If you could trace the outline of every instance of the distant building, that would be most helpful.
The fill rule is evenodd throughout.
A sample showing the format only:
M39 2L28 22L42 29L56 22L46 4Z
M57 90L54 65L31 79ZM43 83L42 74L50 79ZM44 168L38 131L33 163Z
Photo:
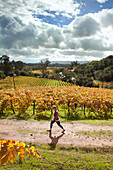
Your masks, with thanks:
M69 70L66 68L64 68L64 71Z
M76 68L75 66L72 70L74 71Z

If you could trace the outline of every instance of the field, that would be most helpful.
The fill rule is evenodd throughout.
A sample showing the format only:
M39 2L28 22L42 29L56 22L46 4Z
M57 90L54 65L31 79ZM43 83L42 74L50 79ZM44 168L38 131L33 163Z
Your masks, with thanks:
M113 90L98 88L90 88L75 86L64 82L53 80L39 78L27 77L15 77L15 89L13 83L13 78L8 78L4 80L0 80L0 119L0 138L7 139L13 139L18 141L23 141L27 144L31 145L35 145L39 151L42 157L41 159L37 160L33 158L29 160L26 155L24 159L20 165L18 162L17 156L15 163L8 163L3 169L61 169L108 169L113 170L113 159L112 155L113 151L113 115L112 111L113 103ZM54 104L58 107L60 119L62 123L66 130L66 134L61 134L61 131L57 125L55 124L51 135L46 132L49 127L50 120L53 116L53 113L51 109Z
M42 75L42 71L40 70L34 70L32 71L34 74L38 74ZM48 73L53 73L53 69L48 67L47 70L48 71L50 72Z
M98 148L88 148L68 147L57 147L57 149L55 150L51 150L49 145L37 145L37 147L39 150L42 158L37 160L33 158L30 159L26 156L20 165L18 162L18 158L16 156L16 160L15 163L9 163L5 166L0 168L3 170L5 169L22 170L32 169L35 170L46 170L44 169L53 170L77 170L97 170L111 170L113 169L113 165L112 150L110 149L107 150Z
M94 81L94 85L97 86L101 87L102 88L106 88L113 89L113 82L104 82L98 81Z
M35 118L41 117L43 118L47 118L46 110L48 113L48 117L50 118L52 114L51 107L52 109L52 105L57 105L58 109L62 112L61 117L64 117L69 119L88 118L105 118L103 119L112 118L113 116L112 110L113 104L113 90L106 89L100 88L90 88L75 86L72 84L60 81L41 78L27 77L15 77L15 89L13 86L13 78L8 78L4 80L1 80L1 90L2 88L0 95L0 107L1 115L16 115L20 116L22 115L27 116L29 113L30 117L31 115L35 115Z
M95 121L97 120L89 121L77 121L73 122L61 121L66 130L66 134L61 134L59 127L55 123L52 134L48 134L46 130L49 128L49 121L37 121L31 120L27 121L21 120L12 120L4 119L0 121L0 136L5 139L13 138L15 140L19 141L23 141L27 144L31 146L35 146L38 151L41 155L41 159L36 160L34 157L30 159L25 155L24 159L20 165L18 161L18 155L14 163L7 162L6 166L0 167L2 169L20 169L24 170L29 169L50 169L48 170L54 169L58 170L61 169L65 170L70 169L84 169L93 170L98 169L105 170L103 169L109 170L113 170L113 155L112 157L113 149L113 120L103 120Z
M5 79L1 80L0 81L0 89L9 89L14 88L14 84L15 81L15 85L17 88L24 87L30 87L45 86L70 86L74 85L69 83L56 80L54 80L43 78L30 77L24 76L26 77L20 76L19 76L14 78L14 82L13 83L13 77L9 77Z

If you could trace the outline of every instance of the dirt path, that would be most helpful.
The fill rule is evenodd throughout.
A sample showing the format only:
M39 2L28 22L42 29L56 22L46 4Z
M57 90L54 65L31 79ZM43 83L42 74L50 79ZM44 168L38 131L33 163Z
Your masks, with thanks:
M51 122L45 121L26 121L22 120L18 121L16 120L12 120L2 119L4 120L0 120L0 139L12 139L18 141L25 141L34 143L51 144L51 143L55 145L59 144L60 145L82 146L96 146L100 147L105 146L113 146L113 126L99 125L94 125L82 123L76 123L78 122L72 123L66 122L62 122L62 124L65 128L66 129L66 133L64 134L61 133L61 129L56 125L58 124L54 124L53 129L53 131L51 135L50 136L46 129L49 129L49 123Z

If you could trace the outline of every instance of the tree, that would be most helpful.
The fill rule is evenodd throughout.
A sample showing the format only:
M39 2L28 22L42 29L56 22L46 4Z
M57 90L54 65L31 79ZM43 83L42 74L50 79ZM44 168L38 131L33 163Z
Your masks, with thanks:
M79 74L79 75L76 79L76 85L88 87L93 87L94 86L93 81L90 77L84 76L83 76Z
M0 79L6 78L5 77L4 72L2 71L0 71Z
M70 68L73 69L73 68L78 66L79 65L78 61L75 61L71 62Z
M65 76L61 79L66 82L67 81L68 82L72 82L72 77L75 77L75 73L71 71L65 70L63 72L63 76Z
M5 76L8 76L10 72L11 72L13 68L11 62L9 61L9 57L7 55L3 55L0 59L1 61L1 65L2 71L4 71Z
M2 57L0 57L0 71L3 71L3 66L2 61Z
M40 66L40 67L42 71L42 77L45 77L47 72L47 68L50 63L50 62L47 58L42 60L41 59Z
M21 61L14 61L13 59L12 63L15 68L15 70L22 70L24 67L25 65L26 64Z

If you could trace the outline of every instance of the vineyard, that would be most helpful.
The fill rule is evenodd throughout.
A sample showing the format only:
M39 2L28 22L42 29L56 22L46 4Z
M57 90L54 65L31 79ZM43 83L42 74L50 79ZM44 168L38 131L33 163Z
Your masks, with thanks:
M0 115L19 115L19 116L28 114L33 115L37 117L44 118L48 116L49 119L52 115L52 105L57 105L61 117L64 117L69 119L86 118L108 118L113 116L112 110L113 104L113 90L98 88L89 88L76 86L72 86L71 84L55 80L43 79L44 78L22 77L16 77L15 80L16 89L10 87L13 87L13 83L12 78L8 78L5 80L3 80L0 82L2 89L4 84L8 88L0 91Z
M30 87L45 86L70 86L74 85L66 82L55 80L48 79L44 78L28 77L27 76L23 77L24 76L17 76L19 77L15 77L14 80L14 81L13 83L13 77L9 77L5 79L1 80L0 81L0 89L7 89L12 88L14 87L14 83L15 82L15 86L20 88L21 87Z

